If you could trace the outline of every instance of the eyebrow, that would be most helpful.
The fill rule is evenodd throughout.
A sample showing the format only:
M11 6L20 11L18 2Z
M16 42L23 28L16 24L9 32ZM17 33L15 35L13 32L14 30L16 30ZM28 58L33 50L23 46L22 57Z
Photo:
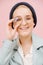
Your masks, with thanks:
M21 18L21 16L17 16L14 18L18 17Z
M32 15L27 15L24 17L30 17ZM18 17L21 18L21 16L17 16L14 18Z
M26 17L30 17L32 15L26 15Z

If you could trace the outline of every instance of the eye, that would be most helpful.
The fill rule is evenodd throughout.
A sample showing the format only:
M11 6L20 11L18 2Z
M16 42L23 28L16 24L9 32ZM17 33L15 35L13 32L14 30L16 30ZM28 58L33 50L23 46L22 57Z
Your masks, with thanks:
M16 22L18 22L22 20L22 19L18 17L13 20Z
M31 18L30 17L26 17L26 20L30 20Z
M19 19L16 19L16 21L21 21L21 18L17 18Z

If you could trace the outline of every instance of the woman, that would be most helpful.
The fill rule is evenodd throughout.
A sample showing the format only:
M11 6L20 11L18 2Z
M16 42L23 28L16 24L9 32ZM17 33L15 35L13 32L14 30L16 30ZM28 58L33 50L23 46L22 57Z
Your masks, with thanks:
M0 50L0 65L43 65L43 40L39 38L39 37L32 33L33 29L34 28L35 28L37 21L36 13L35 12L32 6L29 4L25 2L19 2L21 3L16 3L18 4L14 5L10 12L10 19L8 25L8 31L7 40L4 41L3 43L4 43L1 49Z

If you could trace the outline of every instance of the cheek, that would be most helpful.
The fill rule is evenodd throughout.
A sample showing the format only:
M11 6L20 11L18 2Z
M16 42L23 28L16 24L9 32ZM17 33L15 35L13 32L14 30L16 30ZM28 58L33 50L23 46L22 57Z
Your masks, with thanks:
M34 22L33 18L31 19L27 22L29 26L34 26Z
M28 31L32 31L34 26L34 23L30 23L32 24L29 24L29 28Z
M32 22L27 24L30 25L28 26L33 28L34 27L34 23Z

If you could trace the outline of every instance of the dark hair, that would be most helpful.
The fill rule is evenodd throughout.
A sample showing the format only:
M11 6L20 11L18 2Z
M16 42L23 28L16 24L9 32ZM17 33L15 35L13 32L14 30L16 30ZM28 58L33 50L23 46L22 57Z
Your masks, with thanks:
M13 13L18 6L23 5L27 6L31 11L34 19L34 24L35 22L34 28L36 26L37 20L36 14L34 9L29 3L25 2L20 2L16 4L12 7L12 8L10 12L9 19L12 19Z

